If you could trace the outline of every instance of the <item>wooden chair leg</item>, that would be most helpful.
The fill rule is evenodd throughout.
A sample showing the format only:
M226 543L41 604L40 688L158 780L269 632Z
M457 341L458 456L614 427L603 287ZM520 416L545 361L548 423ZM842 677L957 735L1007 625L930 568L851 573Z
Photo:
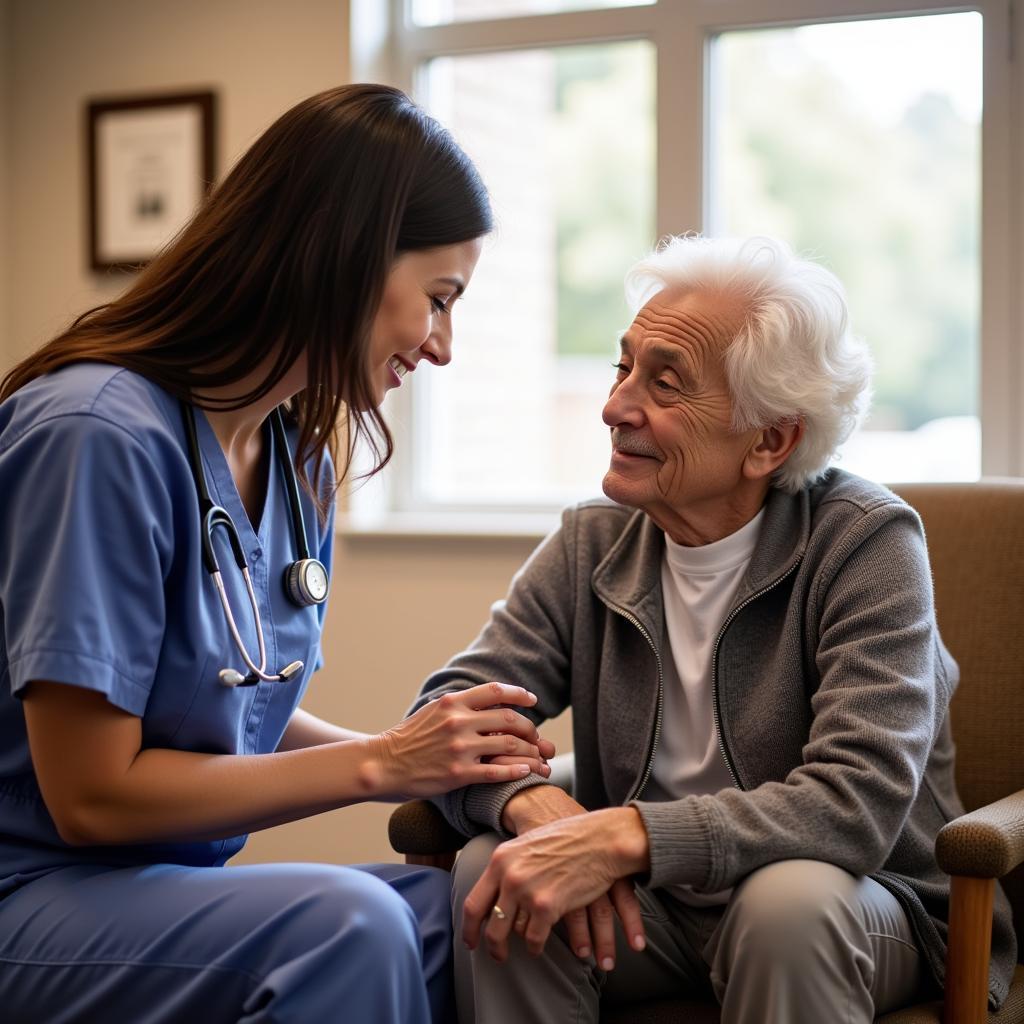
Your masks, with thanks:
M448 871L452 870L456 857L456 851L433 854L405 854L405 863L411 865L436 867Z
M951 882L949 930L945 982L944 1024L984 1024L987 1020L988 982L995 883L993 879L953 876Z

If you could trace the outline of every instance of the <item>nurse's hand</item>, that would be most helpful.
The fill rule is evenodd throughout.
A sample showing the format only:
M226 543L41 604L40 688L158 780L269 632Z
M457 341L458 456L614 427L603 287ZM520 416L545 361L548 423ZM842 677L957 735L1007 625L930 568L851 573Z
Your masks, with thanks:
M542 741L533 722L512 708L534 706L537 696L518 686L494 682L455 692L449 692L425 705L404 721L370 740L379 797L429 797L475 783L497 783L520 779L533 772L545 777L551 773L545 759L555 750L549 741ZM509 763L488 763L495 756Z

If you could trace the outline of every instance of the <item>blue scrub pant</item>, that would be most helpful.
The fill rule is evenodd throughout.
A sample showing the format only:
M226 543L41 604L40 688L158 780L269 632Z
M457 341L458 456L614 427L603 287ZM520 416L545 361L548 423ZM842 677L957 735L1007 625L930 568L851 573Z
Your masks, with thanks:
M127 868L81 865L58 870L26 884L0 901L0 1018L7 1024L114 1024L233 1024L365 1022L376 1024L440 1024L454 1019L451 982L450 875L434 869L385 864L346 867L318 864L286 864L202 868L160 864Z

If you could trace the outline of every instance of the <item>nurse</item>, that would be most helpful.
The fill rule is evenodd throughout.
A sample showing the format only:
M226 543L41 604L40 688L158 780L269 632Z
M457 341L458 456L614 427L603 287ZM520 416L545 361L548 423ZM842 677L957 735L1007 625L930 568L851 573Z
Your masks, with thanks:
M8 374L0 389L0 1005L4 1022L403 1022L444 1021L450 1015L448 875L396 865L283 864L224 868L252 831L360 801L436 795L473 781L506 781L545 767L553 749L515 708L533 704L531 693L495 683L443 698L378 736L357 733L316 718L298 706L318 660L332 545L333 496L359 438L369 440L380 469L393 448L378 405L422 360L444 366L451 356L453 306L468 285L491 222L486 192L472 164L446 131L395 89L359 84L323 92L284 114L247 152L183 231L120 298L90 311Z

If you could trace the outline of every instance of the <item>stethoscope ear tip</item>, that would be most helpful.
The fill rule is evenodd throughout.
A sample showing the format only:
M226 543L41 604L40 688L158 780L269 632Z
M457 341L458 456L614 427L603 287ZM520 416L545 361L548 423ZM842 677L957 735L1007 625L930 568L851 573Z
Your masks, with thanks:
M245 682L245 676L236 670L228 668L224 669L219 672L219 678L224 685L232 687L239 686Z
M281 669L277 676L259 675L252 673L246 676L234 669L228 668L222 669L218 674L222 684L229 687L248 686L257 684L262 679L268 682L288 682L300 672L304 666L303 661L295 661Z

